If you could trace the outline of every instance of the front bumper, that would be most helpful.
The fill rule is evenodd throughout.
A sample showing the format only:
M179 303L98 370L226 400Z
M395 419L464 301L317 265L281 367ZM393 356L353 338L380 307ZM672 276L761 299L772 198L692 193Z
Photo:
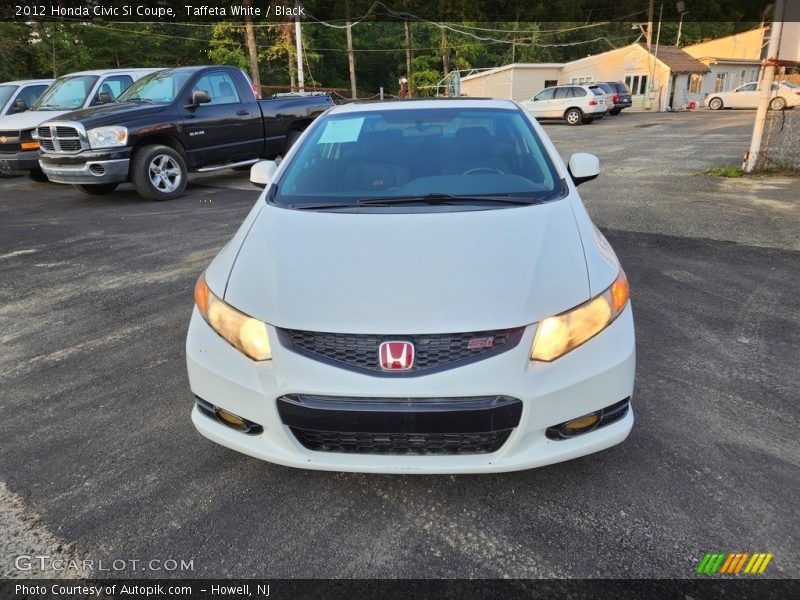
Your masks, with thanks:
M112 151L87 151L71 155L40 154L38 162L42 170L51 182L66 184L97 184L126 182L128 178L131 149L127 147Z
M530 363L528 356L536 326L527 327L519 345L511 351L456 368L414 378L387 378L360 374L316 361L280 346L274 329L269 328L274 360L254 363L217 335L194 309L187 339L187 366L192 392L204 401L262 426L264 430L254 434L241 433L216 421L195 405L191 420L202 435L229 448L268 461L292 467L340 471L384 473L476 473L520 470L551 464L596 452L624 441L633 425L632 410L611 424L569 439L553 440L544 435L547 428L606 407L632 396L635 365L635 348L632 312L629 305L612 325L584 345L552 363ZM522 403L518 422L496 452L462 455L402 455L313 451L303 446L281 417L278 398L303 394L311 396L409 399L499 396L517 399Z
M9 174L13 173L28 172L39 169L38 155L38 151L34 150L29 151L9 152L4 152L0 153L0 172Z

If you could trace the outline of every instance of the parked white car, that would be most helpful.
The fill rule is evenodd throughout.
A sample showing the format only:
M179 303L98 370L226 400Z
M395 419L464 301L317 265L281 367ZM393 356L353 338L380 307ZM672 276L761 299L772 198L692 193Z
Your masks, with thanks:
M540 125L514 102L504 100L452 99L336 106L312 123L280 164L265 160L253 166L250 179L266 188L240 228L198 280L186 347L189 381L196 400L191 419L200 433L219 444L264 460L300 468L387 473L477 473L525 469L575 458L621 443L631 430L635 352L634 327L627 280L611 247L586 212L575 186L599 175L599 161L591 154L575 153L566 166Z
M725 108L735 108L756 109L760 101L761 93L757 82L751 82L740 86L733 90L725 92L715 92L705 97L705 105L714 111ZM780 110L797 106L800 102L800 86L786 81L782 81L773 84L769 108L773 110Z
M26 80L12 81L0 83L0 115L9 115L25 111L32 107L43 91L52 83L53 79L38 79L36 80Z
M587 124L604 116L613 105L613 99L608 98L608 102L604 91L597 84L581 85L559 85L546 88L534 96L530 100L522 101L521 105L533 116L537 119L564 119L568 124L573 125Z
M28 173L31 178L37 181L48 181L38 162L39 141L35 137L36 128L43 123L72 111L114 101L117 97L135 81L147 74L159 70L151 68L137 68L133 69L109 69L77 72L59 77L41 94L32 108L25 112L0 117L0 137L6 140L0 147L0 173Z

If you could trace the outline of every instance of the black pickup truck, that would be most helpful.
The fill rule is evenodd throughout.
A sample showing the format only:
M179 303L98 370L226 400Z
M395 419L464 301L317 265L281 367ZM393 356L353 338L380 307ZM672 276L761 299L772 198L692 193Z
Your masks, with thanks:
M226 168L245 168L263 158L272 158L286 151L313 119L332 106L332 99L326 94L288 95L271 99L257 99L250 80L242 70L228 66L197 66L162 70L140 79L117 98L104 99L103 105L70 113L40 125L36 131L40 146L39 164L46 175L52 182L70 184L89 194L111 193L119 183L130 181L140 196L153 200L169 200L184 194L189 171L209 171Z

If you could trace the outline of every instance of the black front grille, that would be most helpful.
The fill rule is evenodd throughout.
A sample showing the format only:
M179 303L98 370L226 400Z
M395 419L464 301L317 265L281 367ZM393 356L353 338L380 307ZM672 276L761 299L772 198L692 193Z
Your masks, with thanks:
M402 335L368 335L333 333L292 330L278 330L283 345L316 359L360 370L392 376L406 376L455 366L494 355L511 349L518 344L525 330L521 328L446 334ZM379 346L383 341L409 341L414 344L415 355L413 367L406 371L385 371L380 367Z
M377 433L314 431L295 428L289 428L297 439L305 448L315 451L346 453L400 455L450 455L487 454L499 450L509 437L512 429L482 433Z
M56 136L59 138L73 138L78 139L79 137L78 131L74 127L56 126Z
M62 139L58 141L62 152L78 152L81 148L81 144L80 140L68 140Z
M44 138L40 138L39 140L41 148L47 151L54 151L55 149L53 142L51 139Z

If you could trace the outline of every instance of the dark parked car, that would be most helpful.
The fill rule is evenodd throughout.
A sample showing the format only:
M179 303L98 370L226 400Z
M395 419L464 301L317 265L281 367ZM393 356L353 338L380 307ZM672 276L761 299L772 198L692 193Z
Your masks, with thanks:
M608 85L612 90L611 94L612 96L614 107L609 110L610 114L615 115L620 113L622 109L627 108L632 106L632 101L630 89L628 87L624 82L619 81L615 82L605 82L599 85Z
M166 69L140 79L114 101L95 107L66 114L39 126L37 132L40 148L39 164L52 182L70 184L89 194L104 194L113 191L119 183L130 181L139 195L150 200L170 200L183 194L190 171L208 171L249 166L262 158L272 158L285 152L316 117L332 106L330 95L297 94L262 100L256 98L251 82L242 70L227 65Z

